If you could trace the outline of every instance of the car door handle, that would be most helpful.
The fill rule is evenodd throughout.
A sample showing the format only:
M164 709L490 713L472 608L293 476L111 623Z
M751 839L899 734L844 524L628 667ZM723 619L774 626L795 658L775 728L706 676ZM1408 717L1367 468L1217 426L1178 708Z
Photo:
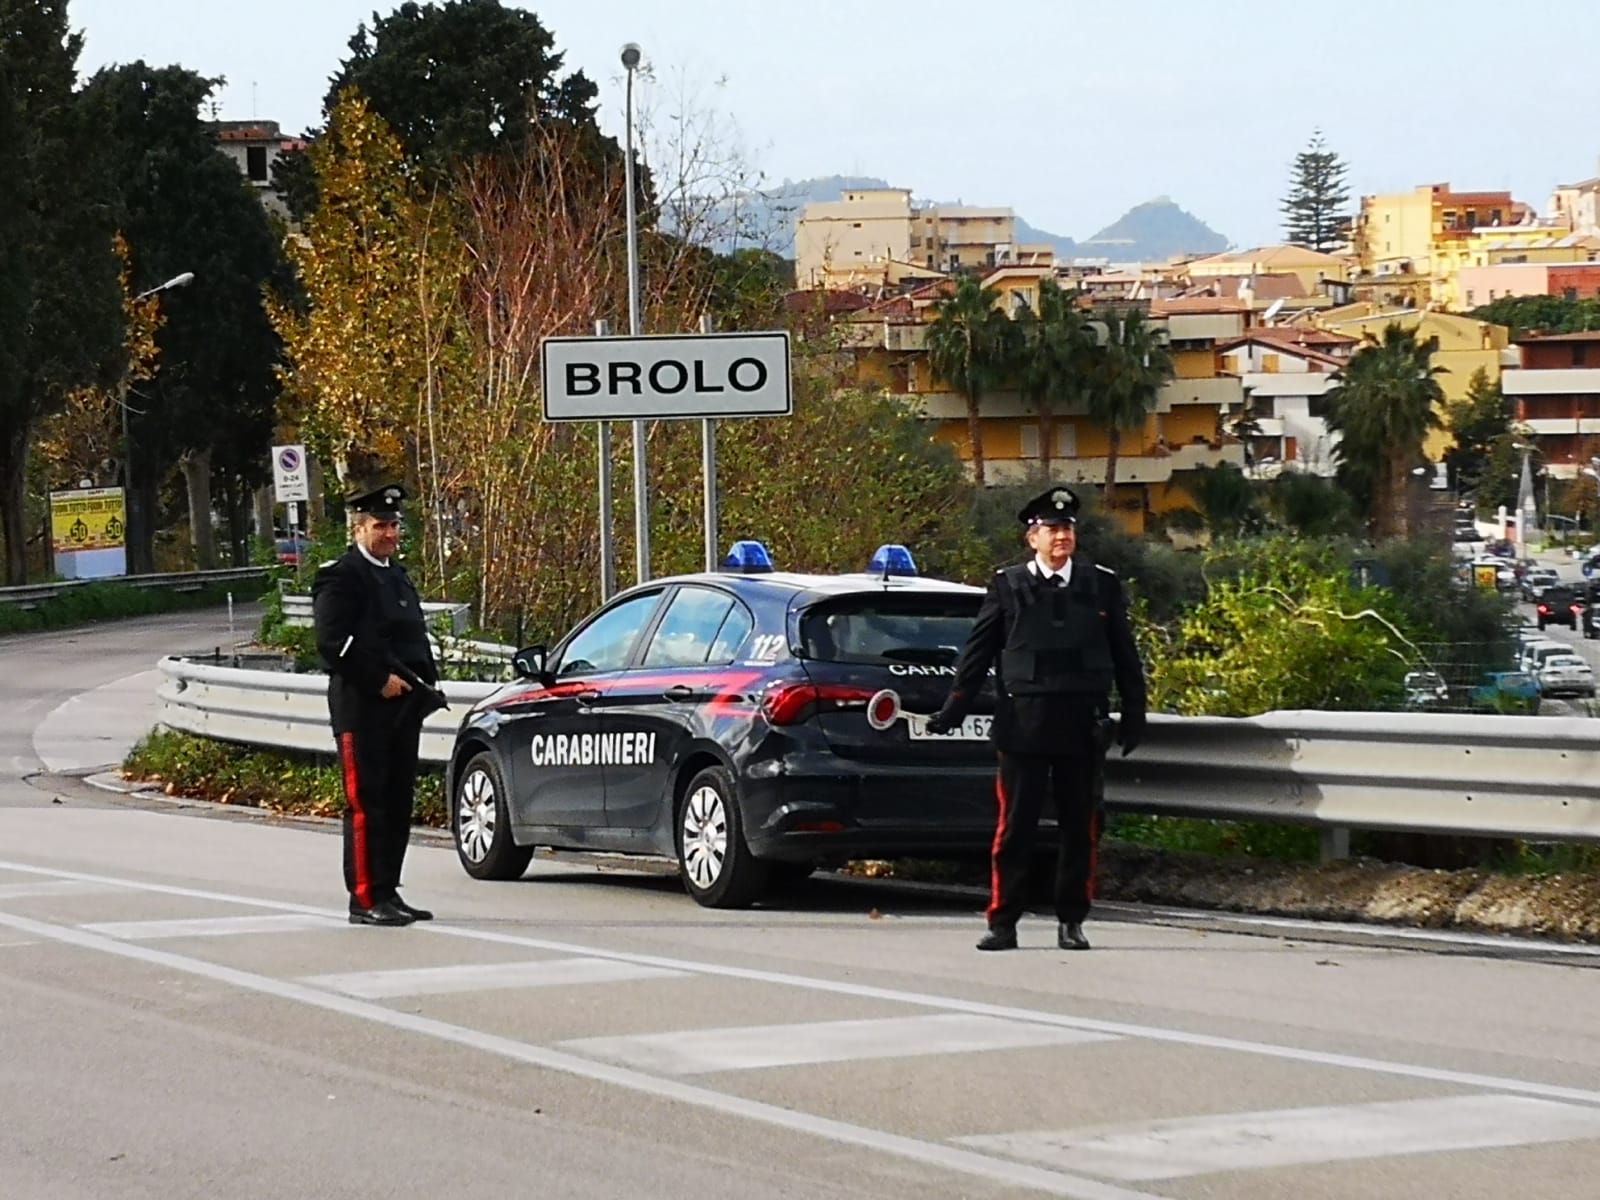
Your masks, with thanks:
M688 685L680 684L668 688L663 694L665 699L676 702L691 700L695 693L695 689Z
M599 690L591 689L577 693L575 698L579 704L587 706L596 703L601 697L602 693Z

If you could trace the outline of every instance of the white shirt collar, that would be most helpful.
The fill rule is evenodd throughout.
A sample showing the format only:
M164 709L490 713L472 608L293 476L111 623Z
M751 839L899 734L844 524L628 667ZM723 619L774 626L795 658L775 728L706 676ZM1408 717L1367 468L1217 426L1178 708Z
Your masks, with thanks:
M1036 555L1035 559L1028 564L1030 570L1042 579L1049 580L1054 576L1059 575L1064 584L1070 584L1073 562L1070 556L1060 572L1052 571L1042 558Z
M387 560L381 560L372 555L366 548L358 543L356 543L356 547L362 556L370 563L379 568L387 568L392 564Z

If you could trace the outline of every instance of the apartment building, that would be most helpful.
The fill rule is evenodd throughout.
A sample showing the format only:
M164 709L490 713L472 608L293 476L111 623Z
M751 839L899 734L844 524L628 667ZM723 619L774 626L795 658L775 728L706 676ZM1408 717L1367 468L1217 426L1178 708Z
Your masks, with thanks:
M1015 238L1015 217L1011 209L952 205L913 206L908 188L847 190L839 201L807 204L796 222L796 278L800 288L844 288L864 286L899 286L909 281L952 272L989 269L1004 263L1045 265L1053 262L1053 254L1047 246L1018 245Z
M1447 301L1452 273L1464 264L1463 256L1474 230L1517 225L1534 220L1531 208L1514 200L1509 192L1455 192L1448 183L1423 185L1410 192L1363 196L1353 232L1352 247L1357 262L1357 297L1381 303L1419 308Z
M1218 348L1225 370L1239 377L1246 398L1243 409L1228 426L1249 445L1255 475L1269 478L1286 469L1331 478L1337 465L1334 454L1339 437L1326 426L1327 396L1337 387L1337 376L1359 343L1357 339L1320 330L1288 326L1253 328L1238 339Z
M1591 259L1577 262L1502 262L1493 266L1463 268L1457 276L1456 285L1461 298L1460 308L1468 310L1508 297L1541 296L1562 297L1569 300L1600 299L1600 261Z
M267 209L286 220L291 216L272 187L271 167L274 162L285 152L306 149L305 140L283 135L277 122L252 120L248 121L218 121L209 123L217 138L219 148L231 159Z
M1520 365L1505 370L1501 377L1502 391L1514 402L1515 420L1536 438L1551 477L1571 480L1600 448L1600 331L1525 337L1515 343Z

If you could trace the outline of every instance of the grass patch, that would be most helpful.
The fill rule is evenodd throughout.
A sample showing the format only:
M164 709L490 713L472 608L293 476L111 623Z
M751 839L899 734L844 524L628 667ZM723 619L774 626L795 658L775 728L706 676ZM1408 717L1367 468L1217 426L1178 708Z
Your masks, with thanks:
M125 583L95 582L67 589L30 609L0 603L0 635L56 629L98 621L214 607L225 604L230 591L239 603L256 600L259 584L248 580L207 584L196 590L179 592L167 587L140 587Z
M1319 831L1307 827L1257 822L1239 822L1117 813L1110 817L1105 834L1111 840L1158 849L1198 853L1219 857L1245 857L1292 863L1315 863L1320 857Z
M128 779L160 784L168 794L266 810L287 815L341 816L345 809L341 775L332 756L259 749L166 730L156 730L135 747L123 764L123 773ZM442 827L447 817L441 771L418 774L414 823Z

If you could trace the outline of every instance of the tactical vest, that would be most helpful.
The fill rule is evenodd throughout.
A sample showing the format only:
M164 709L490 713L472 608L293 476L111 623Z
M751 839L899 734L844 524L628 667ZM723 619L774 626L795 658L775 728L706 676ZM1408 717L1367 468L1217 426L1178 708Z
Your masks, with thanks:
M1092 562L1074 559L1074 572L1091 571L1091 588L1059 587L1043 583L1023 565L1007 568L1003 574L1013 593L1018 613L1000 655L1000 676L1006 691L1015 696L1109 692L1115 678L1098 577Z

